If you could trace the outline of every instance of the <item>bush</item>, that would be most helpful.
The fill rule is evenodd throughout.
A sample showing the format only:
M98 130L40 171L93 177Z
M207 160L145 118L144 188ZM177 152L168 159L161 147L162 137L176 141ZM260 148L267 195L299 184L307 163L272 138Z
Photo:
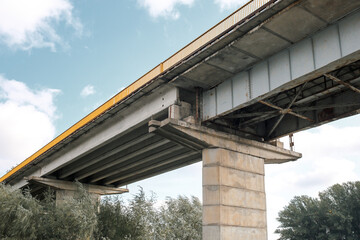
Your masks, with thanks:
M360 233L360 182L349 182L341 185L339 184L334 185L324 191L319 193L319 198L313 198L306 196L296 197L290 201L289 205L279 212L279 216L278 220L281 224L275 232L280 234L280 240L320 239L333 240L343 239L352 240L359 239Z
M159 208L155 207L156 200L154 196L146 197L142 187L126 205L120 196L105 197L98 206L80 184L77 194L55 207L54 193L49 190L45 194L42 201L33 198L27 190L22 192L0 183L0 215L2 219L0 223L0 239L9 240L32 239L45 240L81 240L85 239L114 240L123 240L127 239L136 240L166 240L171 239L192 240L201 239L202 222L202 213L200 200L194 197L190 198L180 196L176 199L168 198L165 204Z
M45 199L40 201L32 197L27 189L23 193L19 190L0 184L0 216L2 216L2 221L0 221L0 239L47 239L68 240L87 239L91 239L97 223L96 206L92 199L80 185L77 193L74 198L70 198L64 203L55 208L54 194L49 190L45 195Z

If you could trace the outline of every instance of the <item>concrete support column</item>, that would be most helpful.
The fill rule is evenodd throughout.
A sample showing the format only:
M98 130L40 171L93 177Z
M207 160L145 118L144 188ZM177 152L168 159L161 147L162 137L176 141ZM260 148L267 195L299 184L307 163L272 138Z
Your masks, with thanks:
M58 189L56 190L55 191L55 196L56 206L58 206L64 203L65 202L70 198L74 198L76 193L76 190L68 190L62 189ZM95 203L100 201L100 199L101 195L99 194L93 193L89 193L90 197L94 200Z
M220 148L210 148L202 150L203 170L203 240L267 240L266 201L264 182L264 159L246 154Z

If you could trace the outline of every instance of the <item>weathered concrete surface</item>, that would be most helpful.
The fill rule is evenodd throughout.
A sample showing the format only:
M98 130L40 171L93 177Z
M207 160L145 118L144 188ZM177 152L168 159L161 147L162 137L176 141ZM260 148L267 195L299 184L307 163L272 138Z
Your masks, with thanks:
M55 189L55 202L56 206L59 206L65 203L76 196L77 191L57 189L56 191ZM92 199L94 204L99 203L101 195L100 194L92 193L89 192L89 195ZM98 207L98 211L100 210Z
M221 148L230 150L252 156L264 158L266 164L283 163L299 159L302 155L299 153L292 151L266 143L247 139L237 136L237 135L219 131L205 127L174 119L167 119L160 122L160 121L153 120L149 122L149 132L154 133L182 145L184 145L197 151L209 148Z
M267 240L266 201L264 179L264 163L282 163L296 160L303 155L299 153L284 149L278 142L267 143L246 139L233 134L208 128L177 119L168 119L161 121L153 120L149 122L149 132L183 145L196 152L202 152L203 173L203 240L232 240L236 239L253 240Z
M236 239L253 240L267 240L266 206L266 202L264 182L264 159L233 151L220 148L214 148L212 149L205 149L202 151L203 165L203 240L232 240Z
M64 181L60 180L43 178L37 177L31 177L26 180L33 185L39 185L49 187L55 191L56 205L61 204L65 202L70 198L74 197L76 193L79 189L80 185L75 182ZM93 199L97 202L100 200L101 195L121 194L129 191L127 190L129 189L102 186L86 184L82 184L81 186L86 190Z

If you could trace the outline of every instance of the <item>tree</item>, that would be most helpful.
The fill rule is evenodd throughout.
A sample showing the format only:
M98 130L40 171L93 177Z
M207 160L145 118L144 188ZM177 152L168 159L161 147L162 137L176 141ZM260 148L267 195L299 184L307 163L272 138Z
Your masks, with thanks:
M45 195L45 199L40 201L30 195L29 191L26 190L23 192L0 183L0 239L16 240L25 239L68 240L87 239L91 239L97 223L96 206L92 199L83 188L79 184L79 190L74 198L69 198L67 202L56 207L53 193L49 190Z
M184 196L180 196L175 199L171 198L167 198L165 205L161 207L159 216L159 220L156 226L156 239L170 239L193 240L202 239L202 206L198 198L194 197L190 199Z
M318 198L313 198L306 196L295 197L279 214L278 220L281 224L275 232L280 234L280 240L301 240L305 239L310 240L336 240L343 239L352 240L359 239L360 235L360 182L349 182L341 185L337 184L320 193Z
M154 194L149 198L146 197L142 188L140 186L139 192L133 196L133 198L126 205L120 196L111 197L106 197L101 201L100 208L98 215L98 226L97 239L124 240L122 239L141 240L154 239L154 227L156 216L156 212L154 207L155 201Z
M200 200L194 197L190 198L180 196L176 199L168 198L163 206L155 207L156 199L154 195L147 197L142 188L126 203L118 196L104 198L98 206L91 197L79 183L79 189L74 198L70 197L60 205L55 206L54 193L49 190L41 201L31 196L29 190L21 191L0 183L0 239L11 240L27 239L32 240L77 240L81 239L116 240L169 240L194 240L201 239L202 222L202 213Z
M159 208L155 207L156 199L154 195L147 197L141 187L139 190L127 204L119 197L103 199L100 206L100 211L98 215L98 228L97 239L108 239L115 240L120 239L143 240L166 240L170 239L175 240L194 240L201 239L202 223L202 211L201 204L198 198L194 197L190 199L186 197L180 196L177 198L167 198L165 204Z
M31 197L30 193L26 190L23 195L20 190L16 190L3 184L0 184L0 214L1 218L0 225L0 239L36 239L36 231L35 222L38 216L42 210L40 205L38 201Z

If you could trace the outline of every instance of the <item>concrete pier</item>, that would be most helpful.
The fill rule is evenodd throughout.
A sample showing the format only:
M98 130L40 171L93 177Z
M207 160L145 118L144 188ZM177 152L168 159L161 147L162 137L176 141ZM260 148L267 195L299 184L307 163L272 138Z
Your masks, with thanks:
M72 190L56 189L55 192L55 196L56 206L58 206L62 204L70 199L76 197L77 190ZM101 195L96 193L90 192L88 192L88 193L95 203L99 203Z
M213 149L205 149L202 151L203 163L203 240L229 240L240 239L267 240L266 219L266 202L264 182L264 159L221 148L215 148Z
M150 131L180 144L186 144L186 146L200 152L203 164L203 240L267 240L266 201L264 181L264 164L276 164L290 161L294 161L301 157L301 154L282 148L281 144L275 143L274 144L246 139L235 135L178 120L168 119L161 122L153 121L149 123Z

